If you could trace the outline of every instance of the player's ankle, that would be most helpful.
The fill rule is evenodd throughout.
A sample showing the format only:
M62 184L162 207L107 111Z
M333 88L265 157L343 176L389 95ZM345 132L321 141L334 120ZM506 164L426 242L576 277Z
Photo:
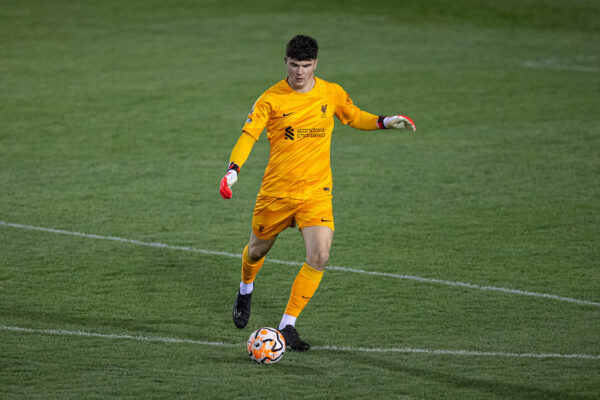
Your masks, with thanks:
M295 324L297 317L292 316L288 314L284 314L278 328L278 330L282 330L284 327L288 325L295 326Z
M253 292L254 284L254 282L248 283L244 283L242 280L240 283L240 288L239 290L241 295L245 295L249 294Z

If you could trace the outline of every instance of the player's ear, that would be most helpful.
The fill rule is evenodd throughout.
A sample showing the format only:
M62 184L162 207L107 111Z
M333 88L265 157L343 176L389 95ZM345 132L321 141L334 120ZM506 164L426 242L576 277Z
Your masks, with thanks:
M315 59L314 69L316 70L318 62L318 59Z

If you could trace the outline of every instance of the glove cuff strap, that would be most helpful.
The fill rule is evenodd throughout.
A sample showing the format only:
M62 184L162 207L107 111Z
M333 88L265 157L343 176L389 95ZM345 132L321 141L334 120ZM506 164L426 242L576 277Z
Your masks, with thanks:
M233 162L232 161L229 165L227 172L228 171L233 170L237 172L239 175L240 167L238 165Z
M383 115L378 117L378 121L377 122L379 129L389 129L385 126L384 122L384 118L385 120L386 116L383 116Z

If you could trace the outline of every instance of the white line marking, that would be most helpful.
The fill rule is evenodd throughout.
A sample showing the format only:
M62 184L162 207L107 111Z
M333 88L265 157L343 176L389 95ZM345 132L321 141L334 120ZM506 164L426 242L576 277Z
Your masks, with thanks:
M34 333L67 336L74 336L93 337L109 339L127 339L131 340L155 342L176 343L184 343L211 346L234 347L241 346L241 344L235 344L220 342L203 341L186 339L181 339L166 337L149 337L136 335L116 334L105 334L90 332L65 330L59 329L34 329L18 327L0 325L0 330L25 333Z
M217 255L230 257L241 258L241 255L234 254L220 251L214 251L194 248L183 246L173 246L165 244L153 242L146 242L135 240L111 236L104 236L56 229L11 223L0 221L0 225L16 228L60 234L87 238L114 241L150 247L163 248L174 250L178 250L213 255Z
M509 294L514 294L555 300L573 303L600 307L600 302L596 302L549 294L508 288L489 286L485 286L457 281L451 281L408 275L363 270L337 266L328 266L327 270L361 274L413 281L426 283L430 283L488 291L494 291ZM95 239L107 240L143 246L198 253L210 255L224 256L234 258L241 258L241 254L237 254L221 251L215 251L183 246L173 246L161 243L151 242L146 242L135 240L111 236L104 236L84 233L12 223L0 221L0 225L14 228L52 233ZM287 265L302 265L302 263L268 258L268 262Z
M583 359L600 360L600 355L576 354L541 353L523 353L501 352L472 351L464 350L451 350L429 349L413 348L409 347L405 348L366 348L360 347L356 348L352 347L324 346L314 346L310 349L337 351L358 352L383 353L419 353L439 355L475 356L509 357L532 358L572 358Z
M312 350L347 352L386 353L404 353L460 356L531 358L541 359L546 358L579 359L600 360L600 355L576 354L540 353L487 352L483 351L453 350L429 349L413 348L409 347L405 348L372 348L336 346L329 345L325 346L313 346ZM244 347L245 343L232 343L205 341L167 337L152 337L136 335L122 334L106 334L91 332L63 330L64 329L35 329L0 325L0 330L21 333L29 333L53 335L91 337L95 338L133 340L150 342L179 343L209 346L230 347Z
M555 295L507 288L490 286L485 286L457 281L449 281L431 278L427 278L416 276L370 271L332 266L328 266L327 270L333 270L350 272L401 279L411 280L421 282L442 284L452 286L462 287L486 291L495 291L512 294L516 294L535 297L545 298L562 301L586 305L600 306L600 303Z

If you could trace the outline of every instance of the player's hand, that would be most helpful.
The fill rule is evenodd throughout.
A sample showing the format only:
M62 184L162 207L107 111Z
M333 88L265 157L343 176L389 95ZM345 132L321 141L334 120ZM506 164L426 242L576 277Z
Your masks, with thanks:
M239 168L235 163L231 163L227 172L221 181L220 186L219 192L224 199L230 199L232 196L232 192L230 188L237 180Z
M393 116L383 118L383 123L385 128L392 129L409 129L416 132L416 127L413 121L409 117L401 115L395 115Z

